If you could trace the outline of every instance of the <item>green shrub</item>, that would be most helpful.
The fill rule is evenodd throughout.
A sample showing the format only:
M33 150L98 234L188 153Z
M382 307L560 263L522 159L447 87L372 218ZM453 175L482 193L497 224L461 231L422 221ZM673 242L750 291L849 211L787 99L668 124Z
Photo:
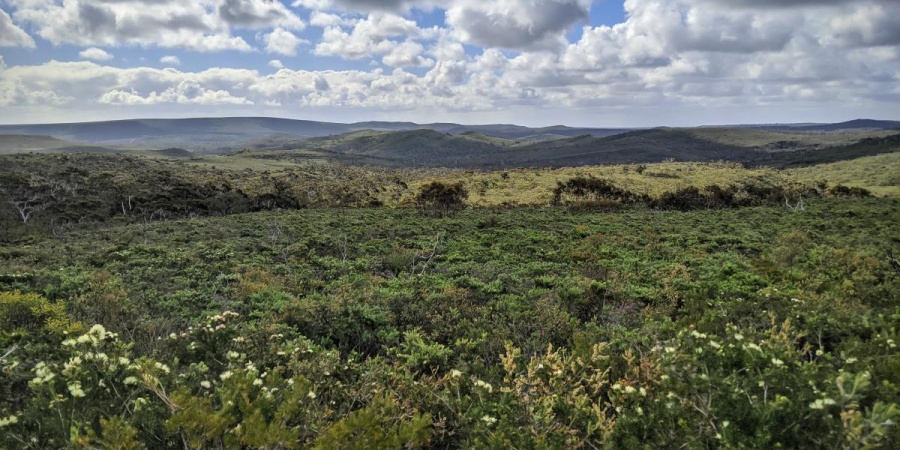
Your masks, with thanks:
M52 339L66 333L76 331L81 328L81 324L70 319L66 312L66 305L62 302L51 302L39 294L15 292L0 292L0 329L2 333L23 334L34 339ZM0 345L4 344L2 335L0 335Z
M575 177L564 183L558 182L553 194L552 204L589 209L615 208L627 203L641 200L642 198L626 190L617 187L607 180L589 177Z
M468 196L468 192L465 188L462 182L451 184L435 181L422 187L416 197L415 203L424 210L441 215L445 215L463 209Z

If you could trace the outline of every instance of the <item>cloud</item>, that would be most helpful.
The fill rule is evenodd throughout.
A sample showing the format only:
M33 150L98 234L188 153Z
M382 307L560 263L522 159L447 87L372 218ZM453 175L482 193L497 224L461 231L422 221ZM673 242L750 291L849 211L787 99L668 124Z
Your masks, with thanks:
M313 11L310 15L309 21L311 25L322 28L330 26L346 26L353 25L356 21L353 19L343 17L337 14L333 14L320 11Z
M309 23L323 30L311 53L357 61L358 70L294 71L275 58L259 71L223 68L186 72L172 68L114 68L85 61L8 67L0 71L0 103L11 117L50 117L36 112L66 114L128 110L172 112L294 115L300 109L332 112L338 117L382 113L392 117L475 120L494 120L498 117L590 121L605 117L629 126L665 119L675 121L736 118L774 120L800 108L817 114L894 115L900 95L900 3L887 0L826 1L674 0L625 0L626 20L613 26L584 26L575 43L564 38L587 16L588 0L470 0L381 2L301 0L294 4L309 9ZM138 0L7 0L15 9L11 17L54 44L75 44L83 47L134 46L198 49L252 49L232 29L256 28L257 45L272 55L296 55L304 42L274 2L258 0L241 3L211 0L198 3L154 0L155 13L136 7ZM443 8L447 20L442 26L423 28L409 11Z
M80 52L79 55L81 58L86 59L98 61L105 61L109 60L113 58L113 56L107 52L99 48L91 47Z
M168 55L160 58L160 63L169 66L180 66L181 62L179 58L176 56Z
M102 104L119 105L150 105L163 103L178 104L219 105L225 104L246 105L254 103L244 98L236 97L224 90L211 90L204 87L195 79L188 78L180 81L177 85L158 93L155 91L146 96L142 96L132 90L114 90L104 93L97 101Z
M0 47L18 47L35 48L35 43L32 37L21 28L14 24L9 14L0 8Z
M223 20L232 26L253 29L273 27L274 26L302 31L306 24L280 1L276 0L224 0L217 10Z
M415 6L429 7L433 4L441 5L441 2L428 0L330 0L297 0L293 2L293 6L298 7L304 7L313 10L337 9L346 11L361 12L403 12Z
M462 40L488 47L527 50L559 48L563 42L563 33L578 21L587 21L591 0L497 0L488 2L481 0L456 0L451 3L446 12L446 20L459 34Z
M411 41L406 41L397 45L381 59L384 65L395 67L408 67L412 66L429 67L433 65L434 61L428 58L421 56L425 49L421 44Z
M852 7L842 8L843 14L839 14L829 17L822 28L823 32L819 37L823 42L849 48L857 47L894 46L900 45L900 3L894 2L861 2Z
M272 53L290 56L295 56L297 52L297 47L304 44L309 44L309 41L297 37L291 32L279 27L273 30L271 33L264 35L262 39L266 45L265 52L272 54Z
M429 37L434 31L420 29L416 22L393 14L385 13L374 13L357 22L349 33L339 26L327 26L324 30L321 40L315 48L314 53L318 55L338 56L345 59L358 59L391 53L399 46L404 45L401 41L391 40L392 37L405 37L410 38ZM407 54L411 49L411 44L405 44Z
M204 2L184 2L176 0L154 0L151 7L144 7L144 3L136 0L53 0L41 1L12 0L17 7L13 15L18 21L29 24L37 30L37 34L54 45L69 44L84 46L111 46L134 45L153 47L173 48L178 47L198 51L214 52L227 50L250 51L251 47L241 37L231 35L228 22L205 6Z
M859 0L699 0L700 3L714 4L728 7L773 8L782 9L815 6L832 6L846 4L851 4Z

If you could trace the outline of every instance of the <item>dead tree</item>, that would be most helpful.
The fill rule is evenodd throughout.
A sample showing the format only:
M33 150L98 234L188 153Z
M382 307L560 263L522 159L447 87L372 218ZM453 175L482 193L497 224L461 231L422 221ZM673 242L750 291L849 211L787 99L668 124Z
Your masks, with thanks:
M800 194L799 197L799 201L794 205L791 204L787 196L786 194L785 196L785 200L786 206L790 209L794 211L800 211L805 210L802 194Z
M15 208L24 224L28 224L28 223L35 213L42 211L48 208L49 204L48 200L43 194L37 193L22 193L22 194L9 197L8 202L11 205Z

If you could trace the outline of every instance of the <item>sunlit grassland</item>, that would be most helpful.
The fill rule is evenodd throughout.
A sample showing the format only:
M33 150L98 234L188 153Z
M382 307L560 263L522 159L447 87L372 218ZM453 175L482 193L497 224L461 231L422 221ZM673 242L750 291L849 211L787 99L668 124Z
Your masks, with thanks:
M900 197L900 152L890 153L851 160L796 169L786 171L787 176L802 182L813 183L824 181L834 184L841 184L868 189L875 195L884 196Z
M837 133L812 133L808 134L790 133L783 133L770 131L735 128L698 128L688 130L694 136L724 144L745 147L765 147L777 143L790 143L799 146L834 146L849 145L865 138L885 137L896 134L896 130L870 131L849 131Z
M421 186L432 181L463 182L469 191L468 205L479 207L492 207L504 205L546 205L551 202L553 191L559 182L564 182L574 177L595 177L609 180L617 186L638 194L645 194L655 197L665 192L688 186L704 187L714 184L724 186L755 177L763 177L779 181L786 181L785 175L778 171L766 168L746 169L737 164L725 163L658 163L660 164L598 166L552 169L517 169L505 171L481 172L462 172L411 180L408 193L401 199L401 203L410 201Z

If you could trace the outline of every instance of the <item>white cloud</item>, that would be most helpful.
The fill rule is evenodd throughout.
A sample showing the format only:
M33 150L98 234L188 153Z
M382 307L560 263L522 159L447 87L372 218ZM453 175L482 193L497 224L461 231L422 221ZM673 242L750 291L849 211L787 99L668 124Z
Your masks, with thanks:
M132 90L114 90L104 93L97 101L102 104L119 105L149 105L165 103L170 104L224 105L223 104L250 105L254 103L244 98L237 97L224 90L213 90L203 87L200 82L194 79L188 78L180 81L177 85L160 92L153 91L149 95L143 96Z
M218 8L218 15L229 24L236 27L255 29L273 27L279 27L297 30L301 30L305 27L305 23L279 0L223 0Z
M181 63L180 59L176 56L171 55L168 55L161 57L159 61L160 63L169 66L179 66Z
M436 30L424 30L419 28L416 22L393 14L383 13L373 13L366 18L357 22L350 33L346 32L339 26L329 26L324 29L322 38L313 51L318 55L330 55L339 56L345 59L358 59L391 53L399 46L403 45L403 41L392 40L391 37L407 37L407 41L417 38L430 38ZM411 49L408 44L405 50L407 53Z
M347 26L355 24L356 20L349 18L340 16L342 15L328 13L320 11L313 11L310 15L309 21L311 25L322 28L330 26Z
M309 41L297 37L291 32L279 27L274 29L273 31L262 38L266 45L265 52L272 54L272 53L290 56L295 56L297 53L297 47L304 44L309 44Z
M14 116L31 108L29 101L61 112L115 105L176 111L201 111L208 104L217 115L240 105L242 114L285 112L288 116L301 107L354 115L388 110L393 118L430 116L442 120L464 112L463 121L495 117L525 117L535 111L554 111L533 116L556 121L610 117L624 125L646 124L652 120L726 120L766 111L765 121L774 121L786 111L877 116L878 111L896 111L900 87L900 3L890 0L625 0L626 21L613 26L585 26L577 42L569 43L564 37L586 17L589 0L461 0L435 1L297 0L295 6L309 8L309 24L322 28L322 38L313 46L313 54L360 61L354 65L366 70L293 71L274 58L260 75L258 71L220 68L197 72L145 68L119 69L88 63L50 63L0 70L0 100ZM174 0L153 0L157 11L135 7L137 0L7 0L14 8L13 18L52 43L91 46L147 46L211 50L252 49L233 29L255 28L259 47L272 55L296 55L305 42L298 33L306 24L281 2L268 0L179 2ZM444 8L447 22L440 27L423 28L409 11Z
M15 24L9 14L0 8L0 47L11 47L16 46L20 47L35 48L35 43L32 37L21 28Z
M446 11L447 21L458 33L462 40L488 47L531 50L538 49L551 49L561 47L564 42L564 34L575 22L587 20L591 0L497 0L493 1L473 0L454 0Z
M109 60L113 58L113 56L107 52L99 48L91 47L80 52L79 55L81 58L86 59L97 61L105 61Z
M236 27L251 27L259 23L252 21L252 14L243 16L236 14L223 17L216 11L207 7L210 2L184 2L177 0L154 0L151 7L145 7L144 3L137 0L44 0L40 1L22 0L10 0L16 7L13 17L34 27L39 35L54 45L69 44L84 46L110 46L133 45L169 48L179 47L197 51L220 51L227 50L250 51L251 47L240 37L231 35L229 20L233 20ZM296 25L302 25L289 18L272 18Z
M434 64L434 60L421 56L425 49L421 44L411 41L406 41L397 45L381 59L384 65L395 67L407 67L412 66L429 67Z

